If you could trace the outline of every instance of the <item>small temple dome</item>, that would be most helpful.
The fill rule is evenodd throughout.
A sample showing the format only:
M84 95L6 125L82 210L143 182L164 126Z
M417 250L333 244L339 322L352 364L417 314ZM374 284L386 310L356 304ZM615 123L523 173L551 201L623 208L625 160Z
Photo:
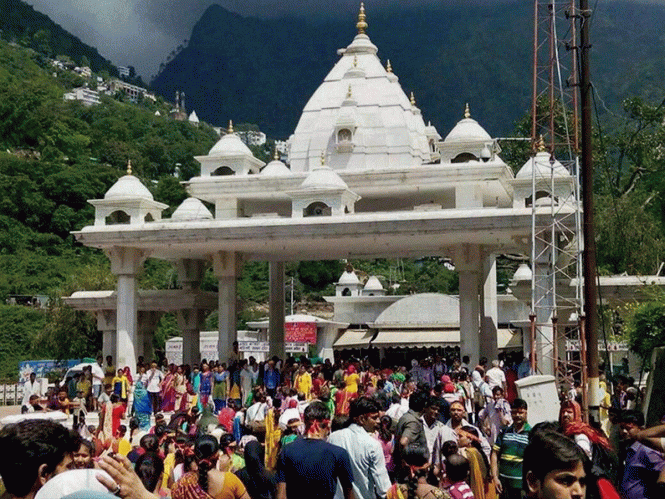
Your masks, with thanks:
M301 185L301 189L320 189L324 190L329 189L348 189L347 185L341 177L336 172L326 165L320 165L310 171L310 172Z
M341 276L338 283L340 285L348 285L359 284L359 280L355 272L351 271L345 270Z
M551 175L555 177L570 177L570 173L560 162L555 159L553 163L551 163L551 156L549 152L545 151L540 151L526 162L519 171L515 177L518 179L532 178L535 164L536 172L537 177L548 177Z
M464 118L458 122L444 140L445 143L458 142L490 141L493 139L477 121L469 117L467 111Z
M363 289L366 291L383 291L384 289L379 280L376 276L370 276L365 285Z
M231 132L223 136L211 149L208 154L208 156L241 156L248 155L253 156L251 151L236 134Z
M195 111L194 112L193 110L188 119L190 123L199 123L199 120L197 115Z
M278 154L276 151L274 159L263 168L260 173L265 176L278 176L291 175L291 171L281 160L280 162Z
M184 200L173 213L171 217L172 220L182 221L205 220L211 220L214 218L211 213L199 199L190 197Z
M145 199L154 200L152 193L144 186L138 178L130 174L127 174L120 178L105 194L104 199L108 200L121 199Z
M521 263L512 278L513 281L531 281L532 277L532 272L530 268L526 263Z

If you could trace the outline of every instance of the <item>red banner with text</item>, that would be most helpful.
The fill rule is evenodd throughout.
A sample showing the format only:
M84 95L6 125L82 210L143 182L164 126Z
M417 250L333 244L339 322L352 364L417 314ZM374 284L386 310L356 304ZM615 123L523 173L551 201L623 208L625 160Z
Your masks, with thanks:
M291 342L316 344L317 338L317 324L314 322L289 322L285 324L285 342Z

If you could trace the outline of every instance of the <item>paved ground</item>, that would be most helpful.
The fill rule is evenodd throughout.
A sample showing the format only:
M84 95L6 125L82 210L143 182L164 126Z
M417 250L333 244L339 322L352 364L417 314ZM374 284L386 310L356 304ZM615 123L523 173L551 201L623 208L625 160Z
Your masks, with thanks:
M0 406L0 419L6 416L11 415L20 414L20 407L19 405L16 405L12 406Z

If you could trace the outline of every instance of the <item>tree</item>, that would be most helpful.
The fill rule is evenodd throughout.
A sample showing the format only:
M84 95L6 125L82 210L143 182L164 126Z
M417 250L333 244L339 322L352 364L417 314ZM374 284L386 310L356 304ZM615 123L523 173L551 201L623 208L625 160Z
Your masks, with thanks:
M665 301L661 295L659 298L641 303L634 308L626 323L626 330L629 347L634 352L642 359L642 368L648 368L652 353L656 347L665 346Z

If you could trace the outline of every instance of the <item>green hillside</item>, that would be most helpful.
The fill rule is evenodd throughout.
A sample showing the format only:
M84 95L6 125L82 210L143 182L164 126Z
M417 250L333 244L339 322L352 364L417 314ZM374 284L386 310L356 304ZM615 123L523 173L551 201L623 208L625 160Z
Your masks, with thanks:
M47 16L34 10L33 7L20 0L0 0L0 38L30 48L48 57L65 56L69 58L79 65L88 65L94 72L105 71L112 75L117 75L117 70L110 61L103 58L96 49L87 45L55 23Z
M95 210L86 200L100 198L125 171L128 158L132 161L133 171L153 192L156 199L170 205L172 211L187 195L173 174L178 164L182 178L188 178L199 171L192 156L206 153L217 139L217 134L205 123L197 128L186 122L178 122L167 118L170 108L159 99L154 103L147 99L140 105L125 103L103 95L101 105L86 107L76 101L63 101L63 94L72 87L85 83L78 76L62 70L53 77L53 69L40 67L45 62L42 56L30 50L0 40L0 303L4 303L10 295L50 295L54 306L58 305L57 298L78 289L106 289L114 284L106 258L100 252L81 247L69 233L93 222ZM22 323L20 331L28 330L33 341L14 342L17 329L16 312L7 312L3 304L0 311L0 378L15 371L18 358L53 356L82 347L75 341L61 342L59 353L47 348L48 342L35 340L44 331L42 318L31 328ZM160 281L167 272L166 266L156 263L148 265L144 279L146 287L167 286ZM65 328L89 320L75 314L63 315L55 308L45 312L64 322L59 325ZM33 311L22 319L30 321L44 312ZM93 344L88 347L93 352L98 348ZM154 116L158 109L162 116Z

